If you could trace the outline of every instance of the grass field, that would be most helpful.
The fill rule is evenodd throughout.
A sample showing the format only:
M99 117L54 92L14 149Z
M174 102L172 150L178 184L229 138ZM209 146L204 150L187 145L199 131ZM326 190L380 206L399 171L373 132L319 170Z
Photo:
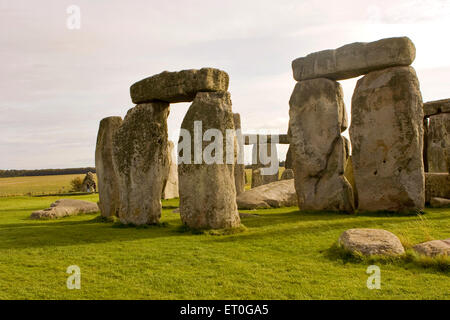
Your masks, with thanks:
M448 238L450 231L450 209L428 209L423 217L413 216L363 215L359 216L330 213L300 213L296 207L254 211L242 211L259 215L241 219L246 228L245 232L228 235L194 234L182 231L179 214L171 212L178 204L177 200L163 201L162 225L145 228L121 228L110 223L100 222L96 215L85 215L50 221L28 220L30 212L44 208L59 197L0 197L0 299L384 299L450 299L450 273L432 268L424 268L413 263L403 265L395 262L381 262L381 290L369 290L366 285L368 263L348 262L330 255L330 249L344 230L356 227L383 228L400 235L403 242L408 245L432 239ZM71 265L78 265L81 270L81 290L68 290L66 268ZM85 195L72 197L97 202L97 195Z

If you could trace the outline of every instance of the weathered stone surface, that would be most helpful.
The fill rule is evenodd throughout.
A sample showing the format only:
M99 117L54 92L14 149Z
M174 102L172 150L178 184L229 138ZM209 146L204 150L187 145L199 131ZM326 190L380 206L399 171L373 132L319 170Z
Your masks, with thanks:
M285 180L294 179L294 173L293 169L285 169L282 174L280 180Z
M178 167L176 159L174 156L173 148L174 150L174 145L172 141L168 141L168 149L167 153L169 166L168 175L165 180L162 198L165 199L179 198L178 181Z
M43 210L39 210L32 213L30 217L32 219L52 219L59 218L81 214L86 214L99 212L99 208L96 203L86 201L71 199L60 199L51 204L49 208Z
M297 206L297 198L293 179L288 180L278 181L256 187L241 194L237 198L238 209L249 209L274 208L289 206Z
M288 135L286 134L244 134L243 136L245 145L252 145L260 143L261 144L268 144L272 143L277 144L289 144Z
M191 145L194 145L194 121L202 121L202 134L207 130L213 128L222 132L223 137L222 164L214 163L206 165L204 158L201 164L180 163L178 168L179 178L180 204L180 216L184 224L192 228L201 229L216 229L237 227L241 224L237 209L234 173L234 164L226 164L226 141L225 133L227 129L233 130L234 126L230 95L228 92L217 92L211 93L201 92L197 95L185 116L182 123L181 128L190 132L191 138ZM211 143L203 141L202 152ZM191 159L195 159L194 154L195 148L191 148ZM215 155L221 154L217 148ZM179 149L182 144L178 143Z
M235 186L236 190L236 195L238 195L244 192L245 188L245 167L243 159L243 153L242 156L239 152L239 148L237 143L236 151L237 151L236 157L236 161L234 169ZM237 130L241 129L241 125L240 114L238 113L233 113L233 117L234 125L235 129ZM241 150L242 152L245 150Z
M423 136L422 120L423 116L421 95L417 78L414 69L410 67L396 67L370 73L358 81L352 100L352 121L350 129L353 169L358 196L359 211L383 211L404 212L422 210L424 206L424 169L422 156Z
M82 185L83 191L91 193L94 192L96 192L96 185L95 176L92 172L88 172L85 176L83 180Z
M117 216L120 207L118 181L113 165L113 136L122 123L122 117L109 117L101 120L97 137L97 141L95 155L95 161L99 195L99 205L102 217Z
M277 169L275 174L263 174L261 168L269 168L272 164L266 164L264 159L265 155L270 159L274 159L275 163L271 166L279 167L278 156L277 148L275 144L254 144L252 151L252 163L253 161L252 170L252 177L251 188L257 187L261 185L273 182L278 181L279 173Z
M343 100L342 88L337 82L326 79L314 79L297 83L290 99L290 117L289 126L291 141L290 148L293 153L293 165L295 176L295 186L297 191L299 208L303 210L324 210L354 212L354 202L352 188L344 176L345 156L344 141L341 133L345 125L345 112Z
M289 147L286 155L285 164L285 168L288 169L293 169L293 153L290 145Z
M441 198L437 197L432 197L430 201L430 206L434 208L445 208L450 207L450 199Z
M343 246L344 248L353 252L358 252L364 255L384 255L391 256L400 255L405 253L404 249L398 237L388 231L381 229L366 229L349 229L342 233L339 239L339 244Z
M212 68L203 68L199 70L192 69L175 72L169 72L165 71L159 74L147 78L137 82L130 87L130 92L133 103L137 104L142 103L156 101L164 101L172 103L181 102L188 102L193 101L197 92L209 92L220 91L227 92L229 81L229 77L226 72Z
M355 43L349 44L334 50L326 50L310 54L305 57L299 58L293 61L292 64L294 79L298 81L319 78L326 78L334 80L341 80L356 77L367 73L373 71L395 66L408 66L415 60L415 46L409 38L405 37L389 38L367 43Z
M164 183L164 179L168 174L169 167L167 151L168 147L167 119L169 112L169 104L164 102L156 102L145 104L141 104L129 110L122 124L115 134L113 140L113 157L114 169L118 178L120 201L119 218L122 223L140 225L158 223L161 213L161 199Z
M347 159L344 172L344 175L346 179L350 184L352 188L354 199L354 205L356 209L358 206L358 194L354 177L353 166L352 157L350 154Z
M449 239L443 240L434 240L426 242L421 243L414 246L413 249L419 254L431 257L435 257L441 255L441 256L445 256L450 255L450 237Z
M429 117L427 135L427 150L428 172L449 172L450 160L450 113L443 113Z
M434 115L441 113L450 113L450 99L443 99L441 100L431 101L424 103L423 110L424 108L424 116L426 117Z
M436 197L450 199L450 177L449 173L425 173L425 198L427 203L430 202L431 198Z

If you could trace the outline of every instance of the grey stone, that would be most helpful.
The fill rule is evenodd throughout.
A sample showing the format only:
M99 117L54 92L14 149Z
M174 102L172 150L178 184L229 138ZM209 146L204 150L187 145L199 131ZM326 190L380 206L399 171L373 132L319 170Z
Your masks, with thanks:
M442 198L450 199L450 177L449 173L425 173L425 194L426 192L425 198L427 203L431 201L431 198L435 197Z
M245 167L244 163L238 163L239 156L237 153L236 158L236 162L234 168L234 175L235 181L236 195L238 195L245 191ZM241 129L241 124L240 115L237 113L233 113L233 117L235 129L237 130ZM237 152L239 152L238 146L237 148Z
M344 248L353 252L357 252L367 256L374 255L395 256L404 254L405 251L398 237L388 231L380 229L366 229L349 229L342 233L339 239L339 244L344 247Z
M292 206L297 206L297 198L293 179L289 180L278 181L267 184L265 184L244 192L237 197L238 209L253 209L274 208Z
M424 209L424 168L422 155L423 139L423 121L422 100L417 77L412 67L395 67L370 73L358 81L352 100L352 121L350 129L353 169L356 186L358 193L358 209L363 211L415 212Z
M421 255L423 255L431 257L442 256L446 256L450 255L450 239L445 239L447 240L434 240L425 242L418 244L413 247L414 250Z
M450 113L444 113L430 116L428 120L427 137L427 150L428 172L449 172L450 160Z
M430 206L433 208L446 208L450 207L450 199L441 198L437 197L432 197L430 201Z
M194 145L194 121L202 121L202 134L207 130L213 128L222 132L224 141L223 146L223 164L218 163L206 164L202 158L202 163L198 164L190 163L180 163L178 167L180 199L180 216L184 224L194 229L217 229L238 227L241 223L237 209L234 173L234 164L226 164L226 138L225 133L227 129L233 130L234 126L230 95L228 92L199 92L195 98L184 118L181 127L191 133L191 145ZM194 152L195 148L191 148L191 159L194 159ZM211 143L204 142L201 151Z
M118 179L114 170L113 161L113 137L115 133L122 124L122 117L109 117L101 120L97 137L95 156L96 171L98 183L99 201L100 212L103 217L117 216L119 210L120 204L118 183Z
M293 154L293 167L295 175L295 185L298 197L298 204L301 210L334 211L354 212L353 192L351 186L344 176L345 156L344 140L341 133L345 125L345 113L342 90L341 86L337 82L323 78L298 82L295 87L290 99L289 124L291 147Z
M450 113L450 99L443 99L441 100L431 101L424 103L423 110L424 108L424 116L426 117L434 115L441 113Z
M181 102L188 102L193 101L197 92L205 91L207 92L220 91L227 92L229 81L229 77L226 72L212 68L203 68L199 70L192 69L175 72L169 72L165 71L159 74L147 78L137 82L130 87L130 92L133 103L137 104L142 103L156 101L164 101L172 103Z
M266 154L270 159L274 158L276 162L275 165L278 169L279 166L277 149L275 144L254 144L252 150L252 160L253 164L252 167L252 177L251 188L257 187L261 185L277 181L279 176L278 170L273 174L263 174L261 169L270 167L270 163L268 164L264 164L263 152L266 152ZM265 151L262 150L265 149Z
M292 62L293 75L295 80L299 81L318 78L326 78L334 80L341 80L360 76L369 72L395 66L408 66L415 60L415 46L409 38L405 37L389 38L367 43L360 43L360 42L349 44L334 50L326 50L310 54L305 57L299 58Z
M72 216L80 214L87 214L99 212L99 208L96 203L85 201L73 199L60 199L51 204L49 208L43 210L39 210L32 213L30 217L32 219L51 219L60 218L68 216Z
M119 218L122 223L140 225L158 223L161 215L161 198L165 178L168 174L169 169L167 119L169 112L169 104L164 102L153 102L155 103L140 104L129 110L122 124L115 134L113 140L113 159L114 167L118 180L120 199Z
M285 180L294 179L294 173L293 169L285 169L282 174L280 180Z

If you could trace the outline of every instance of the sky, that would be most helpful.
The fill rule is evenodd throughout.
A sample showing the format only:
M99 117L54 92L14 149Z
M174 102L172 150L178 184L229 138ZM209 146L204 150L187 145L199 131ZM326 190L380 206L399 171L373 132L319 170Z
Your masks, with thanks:
M219 68L229 74L233 111L241 114L243 132L287 133L289 98L295 84L292 74L291 61L315 51L336 48L352 42L367 42L393 36L407 36L415 43L417 54L413 66L417 71L424 101L450 98L450 42L447 35L450 30L450 0L420 1L411 0L367 1L355 0L325 1L278 0L174 1L132 0L127 1L105 0L39 0L0 0L0 169L23 169L60 168L94 166L96 136L100 119L110 116L125 116L127 110L133 107L128 89L134 82L166 70L171 71L207 67ZM179 128L189 103L171 104L169 120L169 138L177 142ZM71 29L66 26L71 14L66 11L72 4L80 8L80 29ZM342 81L347 112L351 111L351 97L357 79ZM280 146L279 157L285 157L286 146Z

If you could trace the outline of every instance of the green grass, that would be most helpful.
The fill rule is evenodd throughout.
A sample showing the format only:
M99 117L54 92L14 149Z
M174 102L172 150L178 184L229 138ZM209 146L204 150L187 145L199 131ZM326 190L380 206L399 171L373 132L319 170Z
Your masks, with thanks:
M425 240L448 238L450 230L450 209L427 209L424 216L363 215L359 216L330 213L299 212L296 207L243 212L258 214L241 219L246 229L234 234L193 233L183 229L178 214L171 211L178 206L177 200L163 201L164 208L160 225L145 228L119 227L113 222L102 222L97 215L84 215L55 220L37 221L28 219L31 211L48 207L57 197L0 197L0 299L302 299L450 299L450 274L427 264L421 265L410 261L404 264L397 261L375 261L381 267L381 290L368 290L366 269L373 261L347 259L333 254L333 247L340 234L346 229L358 227L383 228L400 236L403 243L408 246ZM81 267L81 290L67 290L66 285L66 268L72 264ZM72 197L97 202L96 194Z
M33 195L41 195L61 193L67 193L71 188L70 181L76 177L84 178L85 174L74 174L70 175L62 175L44 176L22 177L0 178L0 197L10 196Z

